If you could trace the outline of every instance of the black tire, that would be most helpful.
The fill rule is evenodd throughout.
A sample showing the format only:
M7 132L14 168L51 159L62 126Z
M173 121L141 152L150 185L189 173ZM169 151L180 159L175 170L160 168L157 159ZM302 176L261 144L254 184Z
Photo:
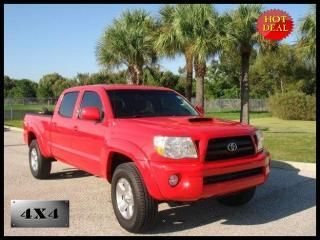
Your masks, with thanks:
M256 187L253 187L233 194L231 195L223 196L218 198L218 201L223 204L229 206L239 206L243 205L247 203L253 198L255 193Z
M38 145L37 140L33 139L29 146L29 164L31 172L34 177L38 179L45 179L49 177L51 169L51 160L44 157L41 153ZM32 166L32 163L31 156L33 149L35 149L37 156L38 167L35 170Z
M130 232L135 233L140 233L145 232L152 227L155 221L157 215L158 209L158 202L149 195L141 177L139 172L134 163L125 163L119 165L115 170L115 172L112 178L111 195L113 207L115 214L120 225L125 229ZM133 199L134 201L133 212L131 218L127 219L123 217L118 207L116 196L116 188L118 181L123 178L128 181L132 190Z

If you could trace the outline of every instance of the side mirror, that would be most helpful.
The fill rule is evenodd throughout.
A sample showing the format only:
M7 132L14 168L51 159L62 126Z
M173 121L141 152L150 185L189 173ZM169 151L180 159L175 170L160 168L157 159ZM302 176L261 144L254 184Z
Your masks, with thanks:
M195 108L200 114L202 117L204 114L204 108L202 106L198 105L196 105Z
M101 119L101 114L99 108L95 107L83 107L79 115L79 118L82 120L87 120L100 121Z

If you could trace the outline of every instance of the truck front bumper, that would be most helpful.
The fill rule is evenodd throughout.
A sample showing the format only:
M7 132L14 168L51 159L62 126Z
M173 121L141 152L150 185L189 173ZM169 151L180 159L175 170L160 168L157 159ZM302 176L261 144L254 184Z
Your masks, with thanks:
M167 163L152 161L150 161L150 166L153 177L163 198L155 197L159 200L170 201L194 201L198 199L224 195L262 184L267 180L270 170L270 154L266 150L251 157L245 157L234 159L209 162L200 162L196 160L193 162L183 163L179 163L178 160L171 163ZM180 178L178 183L175 187L169 185L169 177L172 175L176 175Z

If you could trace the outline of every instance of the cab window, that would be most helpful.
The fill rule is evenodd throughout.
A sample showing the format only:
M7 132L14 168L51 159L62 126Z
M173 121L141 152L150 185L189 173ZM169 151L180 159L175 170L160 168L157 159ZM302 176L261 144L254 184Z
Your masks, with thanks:
M69 93L65 93L62 100L59 110L59 114L64 117L68 118L72 118L73 113L75 106L79 93L80 92L67 92Z

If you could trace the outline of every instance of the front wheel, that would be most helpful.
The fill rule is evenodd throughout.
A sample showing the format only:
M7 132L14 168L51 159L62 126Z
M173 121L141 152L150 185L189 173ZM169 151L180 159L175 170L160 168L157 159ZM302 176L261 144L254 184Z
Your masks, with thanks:
M49 177L51 169L51 160L44 157L41 153L38 145L37 140L34 139L30 144L29 149L29 163L31 172L34 177L38 179L45 179Z
M243 205L247 203L253 198L255 193L256 187L253 187L233 194L231 195L223 196L218 198L218 201L223 204L229 206L238 206Z
M126 163L119 165L116 169L112 179L111 194L112 202L114 211L120 225L129 232L138 233L147 231L153 224L156 218L158 210L158 202L150 196L136 167L133 163Z

